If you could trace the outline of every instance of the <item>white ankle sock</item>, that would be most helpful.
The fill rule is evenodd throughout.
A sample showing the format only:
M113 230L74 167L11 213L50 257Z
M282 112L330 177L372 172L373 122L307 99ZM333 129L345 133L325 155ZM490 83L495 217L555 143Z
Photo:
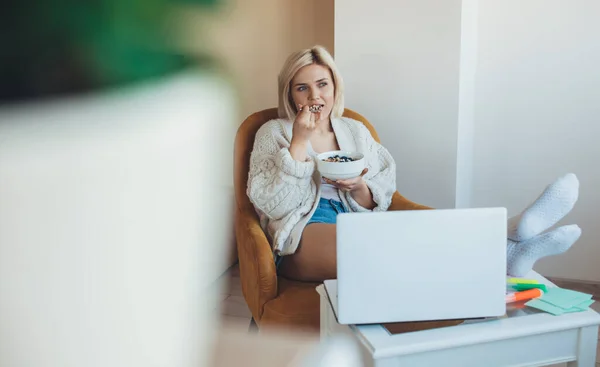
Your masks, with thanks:
M507 274L511 276L520 277L524 276L532 269L535 262L544 257L563 253L569 249L579 238L581 234L581 229L576 225L566 225L545 233L540 234L529 240L522 242L516 242L509 239L507 243Z
M517 241L521 241L529 239L541 233L555 224L565 216L573 207L578 198L579 190L579 182L577 178L574 174L570 173L561 177L551 184L547 186L543 193L519 215L509 218L507 225L507 233L510 240Z

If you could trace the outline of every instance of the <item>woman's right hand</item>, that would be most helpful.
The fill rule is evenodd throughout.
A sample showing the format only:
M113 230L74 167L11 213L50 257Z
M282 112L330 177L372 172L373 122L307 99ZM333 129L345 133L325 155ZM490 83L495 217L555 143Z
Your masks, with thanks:
M307 148L308 142L314 130L316 129L318 121L319 113L311 113L308 105L304 106L298 104L298 113L293 124L292 139L290 147L290 153L295 160L304 162L307 158Z
M298 104L298 113L293 124L293 139L295 139L299 142L307 142L310 138L317 125L317 113L311 113L308 105L303 106Z

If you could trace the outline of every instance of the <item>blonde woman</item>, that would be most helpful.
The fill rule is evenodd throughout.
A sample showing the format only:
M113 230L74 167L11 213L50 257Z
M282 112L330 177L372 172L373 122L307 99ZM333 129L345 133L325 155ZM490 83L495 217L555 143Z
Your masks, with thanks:
M343 212L385 211L389 208L392 196L396 190L396 168L394 160L388 151L373 139L369 131L362 123L342 116L344 109L344 92L343 81L331 55L322 47L317 46L292 53L284 64L279 76L279 118L265 123L257 132L251 157L247 193L260 218L261 224L272 246L279 274L292 279L310 281L319 281L336 278L336 215ZM511 275L519 276L529 271L539 258L564 252L578 239L581 232L578 226L564 226L546 233L542 233L556 223L573 208L578 196L578 181L574 174L567 174L547 187L540 197L519 215L508 220L508 270ZM358 151L365 155L366 167L359 177L333 182L322 177L316 168L315 155L332 150Z

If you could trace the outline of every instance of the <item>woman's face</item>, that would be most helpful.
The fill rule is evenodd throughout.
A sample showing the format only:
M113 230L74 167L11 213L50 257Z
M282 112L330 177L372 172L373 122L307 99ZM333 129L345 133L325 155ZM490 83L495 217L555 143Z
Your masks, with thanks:
M329 118L334 102L334 92L335 90L332 77L328 67L316 64L312 64L302 67L296 74L292 80L291 85L291 94L297 111L299 103L303 106L324 105L320 116L322 119Z

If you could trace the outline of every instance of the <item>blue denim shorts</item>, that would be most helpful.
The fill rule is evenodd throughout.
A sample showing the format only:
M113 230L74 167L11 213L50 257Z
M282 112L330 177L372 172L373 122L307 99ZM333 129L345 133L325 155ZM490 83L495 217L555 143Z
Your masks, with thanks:
M321 198L319 202L316 210L311 218L306 225L313 223L323 223L336 224L337 214L342 213L347 213L348 211L345 207L342 202L331 199L325 199Z
M317 208L313 214L311 218L307 223L307 225L313 223L321 223L334 224L336 223L337 215L340 213L346 213L350 211L344 206L342 202L331 199L326 199L320 198ZM283 256L275 255L275 264L277 269L281 263Z

